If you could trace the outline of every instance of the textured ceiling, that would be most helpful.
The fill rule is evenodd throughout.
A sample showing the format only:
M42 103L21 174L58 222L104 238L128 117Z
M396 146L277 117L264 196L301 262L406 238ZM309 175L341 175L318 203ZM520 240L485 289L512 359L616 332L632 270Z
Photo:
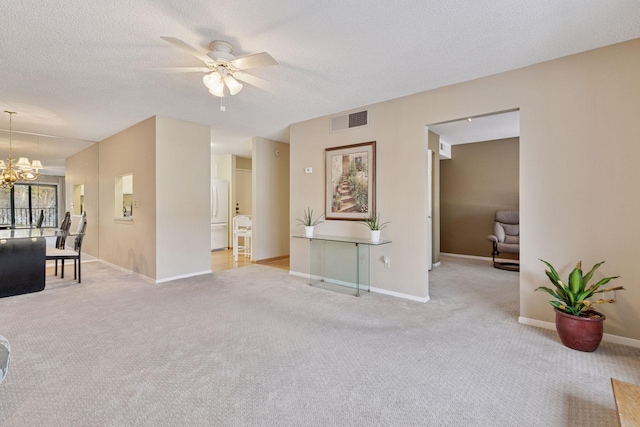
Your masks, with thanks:
M520 110L507 112L457 120L440 124L428 125L429 130L439 135L441 141L445 142L451 145L471 143L502 139L516 137L520 136Z
M640 2L636 0L471 0L463 1L395 0L344 1L256 0L213 1L209 0L113 0L106 2L50 0L2 1L0 16L1 54L0 69L0 108L18 110L13 129L96 142L156 114L211 126L215 149L247 154L247 140L255 135L288 142L288 124L529 65L558 57L640 37ZM199 66L198 60L162 40L159 36L173 36L202 49L218 38L232 43L238 56L268 51L281 65L254 70L253 74L271 83L271 92L247 86L238 95L226 98L226 113L219 110L219 100L208 93L199 74L170 74L149 70L156 67ZM1 119L0 128L8 128L6 118Z

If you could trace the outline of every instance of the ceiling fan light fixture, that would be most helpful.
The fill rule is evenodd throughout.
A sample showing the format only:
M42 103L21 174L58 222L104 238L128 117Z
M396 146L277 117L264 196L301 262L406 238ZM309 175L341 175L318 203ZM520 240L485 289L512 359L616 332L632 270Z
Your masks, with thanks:
M224 97L224 83L221 82L219 85L214 88L209 90L209 92L215 96L220 97Z
M203 62L206 67L172 67L165 70L175 72L203 72L207 73L203 78L203 82L211 94L221 98L221 110L224 111L225 86L227 87L230 95L238 94L244 87L234 76L237 71L239 80L252 85L264 88L259 78L243 72L243 70L278 65L277 61L268 53L264 52L238 57L233 55L234 48L230 43L218 40L211 42L208 53L204 53L201 48L195 48L181 40L173 37L161 37L161 39L189 53Z
M230 75L225 75L224 80L228 88L231 95L234 95L238 93L242 90L243 86L243 85Z
M222 79L220 74L214 71L213 73L207 74L203 77L203 82L207 88L211 90L215 89L221 82Z

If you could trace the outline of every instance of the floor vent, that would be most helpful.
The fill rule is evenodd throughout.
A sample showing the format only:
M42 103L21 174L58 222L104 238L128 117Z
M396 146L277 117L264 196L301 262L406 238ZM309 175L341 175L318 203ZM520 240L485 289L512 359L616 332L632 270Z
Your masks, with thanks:
M368 125L368 110L358 112L347 115L335 117L331 119L331 132L341 131L352 128L364 126Z

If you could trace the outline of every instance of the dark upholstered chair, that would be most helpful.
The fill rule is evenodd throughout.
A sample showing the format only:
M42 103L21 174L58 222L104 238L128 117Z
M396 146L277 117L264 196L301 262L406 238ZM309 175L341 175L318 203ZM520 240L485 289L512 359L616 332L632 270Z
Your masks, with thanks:
M519 271L519 263L515 262L496 262L495 257L501 253L519 254L519 211L508 211L500 210L495 212L494 234L487 236L488 240L492 242L493 248L492 254L493 264L495 268L513 271Z
M64 278L64 260L72 259L74 262L74 279L78 278L78 283L81 283L81 248L87 224L86 216L86 212L83 212L82 216L78 225L77 233L75 237L73 249L64 249L64 242L62 248L47 248L46 253L46 260L56 260L56 275L57 273L57 260L61 260L61 278Z

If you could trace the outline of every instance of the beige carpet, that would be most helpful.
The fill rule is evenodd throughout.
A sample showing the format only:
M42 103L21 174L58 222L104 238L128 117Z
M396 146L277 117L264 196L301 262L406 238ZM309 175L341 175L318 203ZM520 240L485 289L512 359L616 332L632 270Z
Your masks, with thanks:
M359 425L366 426L616 426L615 408L609 377L640 384L640 349L605 343L594 353L580 353L561 346L554 332L517 324L518 292L517 273L495 270L484 262L444 257L442 266L432 272L431 302L424 304L366 292L361 298L309 287L302 278L288 275L286 271L257 265L160 285L147 284L135 275L124 273L97 262L83 265L83 284L48 277L47 289L40 293L0 299L0 333L10 339L14 359L6 379L0 386L0 424L8 426L234 426L238 425L263 426Z

